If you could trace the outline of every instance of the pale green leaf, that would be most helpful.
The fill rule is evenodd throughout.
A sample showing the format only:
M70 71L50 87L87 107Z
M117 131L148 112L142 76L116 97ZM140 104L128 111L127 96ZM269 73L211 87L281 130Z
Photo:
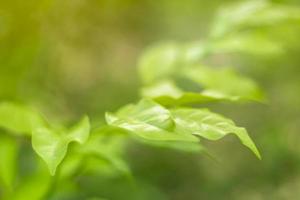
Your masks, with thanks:
M174 132L175 128L175 124L169 111L160 105L149 100L142 100L136 105L132 105L128 107L121 109L118 113L114 114L107 113L106 118L109 125L121 128L130 132L135 136L142 138L146 140L163 141L197 141L197 139L191 135L187 134L183 134L180 132Z
M206 42L202 41L193 41L195 42L191 42L184 44L181 45L182 47L180 58L181 56L181 62L185 62L180 64L191 64L199 62L202 59L209 54L209 46Z
M34 131L32 135L32 144L33 148L37 153L46 163L50 171L51 175L54 175L58 166L62 161L66 155L69 143L72 142L77 142L81 144L85 143L88 138L90 130L90 126L88 118L84 117L79 123L69 130L60 130L48 128L44 127L45 128L40 128Z
M50 171L51 175L54 175L57 167L63 159L65 157L67 150L67 148L69 141L65 139L65 137L58 131L53 130L46 128L40 128L33 132L32 137L32 144L33 148L37 153L46 163Z
M85 143L88 139L90 131L90 124L89 119L86 115L80 122L70 129L68 136L67 135L69 141L75 141L81 144Z
M262 92L258 86L252 80L242 76L237 73L231 68L216 68L201 66L196 66L185 71L187 77L193 81L199 84L205 88L202 94L217 98L229 98L232 100L248 100L263 101L265 100Z
M31 135L31 132L37 128L43 127L45 126L45 122L41 115L40 115L29 107L13 103L7 102L3 102L1 103L0 104L0 127L1 127L8 130L13 132L16 134L22 134Z
M252 0L233 4L225 7L220 10L217 16L211 32L211 36L215 38L219 38L229 33L235 32L246 28L253 27L255 28L261 26L267 27L268 26L279 26L284 23L287 23L291 21L295 21L299 22L300 18L300 9L295 7L278 4L272 3L268 1L264 0Z
M143 82L148 84L160 79L161 78L170 76L175 72L177 63L180 56L181 51L179 47L176 43L164 43L166 44L157 45L145 51L145 52L140 59L138 65L141 77Z
M168 98L177 99L183 96L184 95L184 91L177 87L175 83L173 81L169 80L163 80L146 87L142 88L141 94L143 97L154 98Z
M230 31L236 30L233 28L235 28L241 24L242 24L254 15L258 10L262 10L268 6L268 2L264 0L252 0L250 1L243 2L232 4L234 5L229 5L220 9L218 13L214 24L211 31L211 35L214 37L221 37L223 36Z
M284 52L283 47L283 46L280 41L276 40L272 40L271 38L264 34L259 32L249 32L245 33L238 33L229 35L219 40L212 42L210 47L210 51L214 53L245 53L259 55L272 54L276 55L280 54Z
M172 116L173 116L177 126L177 128L183 132L201 136L202 137L211 140L218 140L229 134L235 134L245 146L249 148L259 159L261 158L260 154L252 140L245 129L240 127L236 126L233 121L224 117L220 115L209 111L210 110L204 109L180 108L171 110Z
M73 153L73 152L69 154L65 157L63 161L59 166L59 172L58 177L59 181L65 181L73 177L79 170L82 164L84 158L81 154Z
M177 87L175 83L171 81L162 81L143 88L141 93L143 97L150 98L161 104L165 106L177 105L195 104L211 102L216 101L237 101L241 99L237 96L228 95L224 93L219 93L207 90L196 92L183 91L183 90L178 87Z
M299 7L273 3L269 3L269 5L266 5L265 8L258 11L253 15L247 19L248 20L242 23L246 25L249 24L253 26L254 25L275 26L279 26L290 23L290 22L294 22L299 25L300 19L300 11Z

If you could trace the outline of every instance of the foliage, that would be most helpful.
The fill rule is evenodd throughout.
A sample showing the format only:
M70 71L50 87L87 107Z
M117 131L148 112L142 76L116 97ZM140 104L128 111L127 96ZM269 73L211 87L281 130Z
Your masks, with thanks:
M0 107L0 126L2 131L0 135L0 179L1 187L0 194L3 199L59 199L63 189L72 191L76 190L76 184L73 180L78 174L104 174L109 177L124 176L130 181L134 178L123 154L127 143L132 140L153 146L158 146L186 152L209 152L202 141L209 140L216 141L232 133L261 160L261 155L244 127L237 126L232 120L222 116L203 107L203 103L216 102L228 102L233 103L254 101L265 102L264 94L254 81L241 75L235 68L221 65L215 65L210 59L220 54L237 53L248 53L262 56L269 55L279 55L283 53L286 46L280 32L284 32L286 27L300 22L300 13L299 9L273 4L266 1L251 1L227 7L219 12L205 41L186 43L169 42L159 44L146 50L139 60L138 67L143 84L141 88L141 100L136 103L127 105L113 113L109 112L105 113L105 123L91 123L87 116L70 128L62 122L50 122L42 115L30 106L9 102L1 102ZM32 178L25 177L18 169L18 157L31 139L34 167L30 171ZM274 29L279 32L276 36L268 37ZM94 198L90 196L83 196L79 198ZM263 31L257 27L264 27ZM45 170L45 164L49 171Z

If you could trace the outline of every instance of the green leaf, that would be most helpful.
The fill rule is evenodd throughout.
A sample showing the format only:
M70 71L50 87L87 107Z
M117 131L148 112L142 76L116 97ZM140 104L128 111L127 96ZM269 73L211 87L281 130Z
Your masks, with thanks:
M214 38L219 38L229 33L235 32L244 29L248 29L252 27L256 28L262 26L266 27L267 26L279 26L282 24L287 23L291 21L295 21L299 22L300 18L300 9L295 7L277 4L271 3L267 1L263 0L250 0L252 1L247 1L233 4L223 8L219 11L214 24L211 31L211 36Z
M161 148L171 149L173 150L185 152L190 153L207 153L205 148L198 142L193 142L187 141L189 142L183 141L158 141L140 140L142 143L151 146Z
M184 91L177 87L175 83L173 81L169 80L165 80L158 82L149 86L143 87L141 93L143 97L154 98L161 98L163 102L164 101L168 101L168 97L169 98L171 102L173 99L177 99L181 98L184 94Z
M172 81L168 80L164 80L143 88L141 92L143 97L150 98L161 104L166 106L173 105L181 105L199 103L203 103L215 101L242 101L253 100L261 102L265 100L263 94L257 85L251 80L242 76L238 75L233 69L229 68L212 68L197 65L190 68L187 68L183 71L182 76L187 78L198 84L199 84L199 92L184 91L180 88ZM200 90L201 87L205 89Z
M236 101L240 100L239 97L235 96L226 95L225 93L219 93L206 91L192 92L186 92L177 87L175 83L171 81L161 81L150 86L144 87L141 92L143 97L150 98L154 100L160 104L166 106L176 106L180 105L205 103L209 102L220 101Z
M170 76L175 72L177 63L180 56L181 51L179 47L176 43L165 43L163 44L157 45L145 51L145 52L140 59L138 65L141 77L143 82L147 84L151 83L164 77L168 77Z
M280 41L281 40L273 40L267 35L262 32L248 32L246 33L238 33L232 34L221 39L220 40L214 41L211 43L210 50L212 53L245 53L259 55L272 54L276 55L284 53L283 46Z
M71 142L71 141L75 141L79 143L79 144L83 144L88 140L90 133L90 124L89 119L86 115L82 120L69 130L67 137L67 140Z
M206 56L209 51L208 46L205 42L201 41L194 41L196 42L182 43L174 43L176 42L163 43L156 45L146 50L143 54L139 60L138 65L140 76L144 84L152 84L158 81L180 75L180 72L186 65L196 63L200 60Z
M182 45L181 56L181 61L182 61L184 65L189 64L193 64L198 62L206 56L207 56L210 50L209 49L209 45L204 41L195 41L187 43L186 43Z
M99 159L107 161L109 167L127 175L130 174L130 170L127 164L123 158L124 150L128 135L126 132L121 129L108 126L105 126L92 132L90 137L86 144L87 145L82 146L79 151L85 155L95 156Z
M84 117L79 123L69 130L59 130L47 128L46 127L35 130L32 135L32 144L33 148L37 153L46 163L50 171L51 175L54 175L58 166L64 158L67 152L68 146L70 142L77 142L83 145L87 140L89 135L90 129L90 125L88 117Z
M218 114L208 111L210 110L204 109L180 108L171 110L171 112L178 129L188 134L198 135L204 138L211 140L218 140L229 134L235 134L245 146L249 148L260 160L261 156L255 145L245 129L240 127L237 127L232 120L226 118Z
M53 183L53 179L52 179L44 165L40 162L39 161L36 167L36 171L28 176L22 178L19 182L11 196L7 199L12 200L38 200L45 199L45 197L51 188L51 184Z
M118 127L126 130L136 136L145 140L145 142L153 145L171 148L176 148L182 150L189 150L194 151L203 149L200 145L198 149L194 148L198 139L190 136L200 136L212 140L216 140L220 139L226 135L232 133L238 136L242 143L249 148L260 158L259 152L244 128L238 127L230 120L204 109L191 109L177 108L169 110L149 100L143 100L136 105L131 105L121 109L116 115L108 114L107 119L109 125Z
M32 144L33 148L37 153L46 163L49 168L51 175L54 175L57 167L66 155L68 143L69 143L60 132L46 128L40 128L33 132L32 139Z
M236 29L233 28L235 28L246 21L258 11L263 9L268 5L267 1L261 0L251 0L253 1L249 1L238 3L224 7L218 12L215 22L213 25L211 32L211 36L216 37L221 37L225 35L227 33Z
M63 161L59 166L60 167L59 170L58 179L56 179L60 182L64 182L70 179L72 179L72 177L78 173L83 162L84 156L83 158L82 154L76 153L71 152L65 157ZM82 147L84 146L83 144Z
M37 128L43 127L45 126L45 122L41 115L34 111L30 108L25 106L13 103L7 102L4 102L0 103L0 127L1 127L8 130L13 132L16 134L22 134L31 135L31 132Z
M10 136L4 134L0 134L0 180L8 190L12 190L13 188L13 184L15 180L16 173L17 167L18 145L16 140Z
M262 92L256 84L256 83L249 79L238 74L231 68L216 68L201 66L197 66L187 69L185 72L186 77L204 87L205 89L202 94L217 98L228 98L232 100L248 100L263 101L265 100Z
M107 123L112 126L118 127L128 131L135 136L142 138L146 140L163 141L197 141L197 139L191 135L187 134L183 134L180 132L175 132L175 124L169 111L160 105L150 100L142 100L136 105L131 105L124 108L115 114L106 113L106 117Z

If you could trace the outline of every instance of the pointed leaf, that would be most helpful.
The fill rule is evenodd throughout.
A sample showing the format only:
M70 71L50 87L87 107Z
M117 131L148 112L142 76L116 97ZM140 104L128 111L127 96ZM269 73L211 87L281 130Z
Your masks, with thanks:
M173 109L171 112L174 117L174 119L178 128L187 133L200 136L210 140L218 140L229 134L235 134L246 147L247 147L260 159L261 157L259 152L245 129L240 127L237 127L232 120L226 118L218 114L211 112L206 109L179 108L177 109Z
M89 119L86 115L81 121L72 128L71 129L68 134L68 140L71 141L75 141L81 144L85 143L87 140L89 136L90 130L90 124Z
M197 141L197 139L191 135L187 134L183 134L179 132L174 132L175 125L171 115L168 110L156 103L152 101L148 100L142 100L136 105L132 105L120 110L117 114L113 114L107 113L106 118L108 125L115 126L127 130L135 136L143 138L147 140L166 141Z
M83 144L87 139L89 135L90 127L89 121L87 117L84 117L81 121L70 130L68 131L57 130L48 128L41 128L34 131L32 135L32 144L33 148L37 153L46 163L50 171L51 175L54 175L58 166L62 161L66 155L68 146L70 142L77 142Z
M67 150L67 148L69 141L65 139L63 135L58 131L53 130L45 128L41 128L33 132L32 139L32 144L33 148L37 153L46 163L50 171L50 175L54 175L57 167L63 159L65 157Z

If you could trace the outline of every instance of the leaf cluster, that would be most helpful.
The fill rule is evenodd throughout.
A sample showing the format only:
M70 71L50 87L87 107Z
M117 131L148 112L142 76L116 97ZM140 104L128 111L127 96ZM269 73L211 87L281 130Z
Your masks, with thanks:
M42 114L28 106L10 102L0 102L0 126L2 131L0 135L0 181L3 188L3 199L37 199L47 196L57 184L70 183L70 179L78 174L91 172L111 174L121 174L131 178L130 169L124 157L127 141L131 139L148 145L159 146L189 152L207 152L201 141L205 140L219 140L229 134L233 134L261 160L261 155L245 128L237 126L232 120L202 107L203 103L224 101L233 103L253 101L264 102L265 98L261 90L253 80L243 76L232 67L224 66L216 66L206 61L211 57L226 53L247 53L259 55L277 55L283 52L284 46L280 32L284 31L287 25L299 24L300 18L300 9L270 3L266 1L251 1L227 7L218 14L206 41L195 42L182 44L174 42L162 43L147 49L138 62L138 68L143 85L141 87L141 99L136 103L126 105L115 112L106 112L105 117L105 123L99 127L95 128L86 115L71 127L49 122ZM39 158L35 157L36 169L31 178L20 180L21 175L17 168L24 141L31 141L32 149ZM275 37L269 37L269 33L275 30L279 32ZM45 163L49 171L43 168Z

